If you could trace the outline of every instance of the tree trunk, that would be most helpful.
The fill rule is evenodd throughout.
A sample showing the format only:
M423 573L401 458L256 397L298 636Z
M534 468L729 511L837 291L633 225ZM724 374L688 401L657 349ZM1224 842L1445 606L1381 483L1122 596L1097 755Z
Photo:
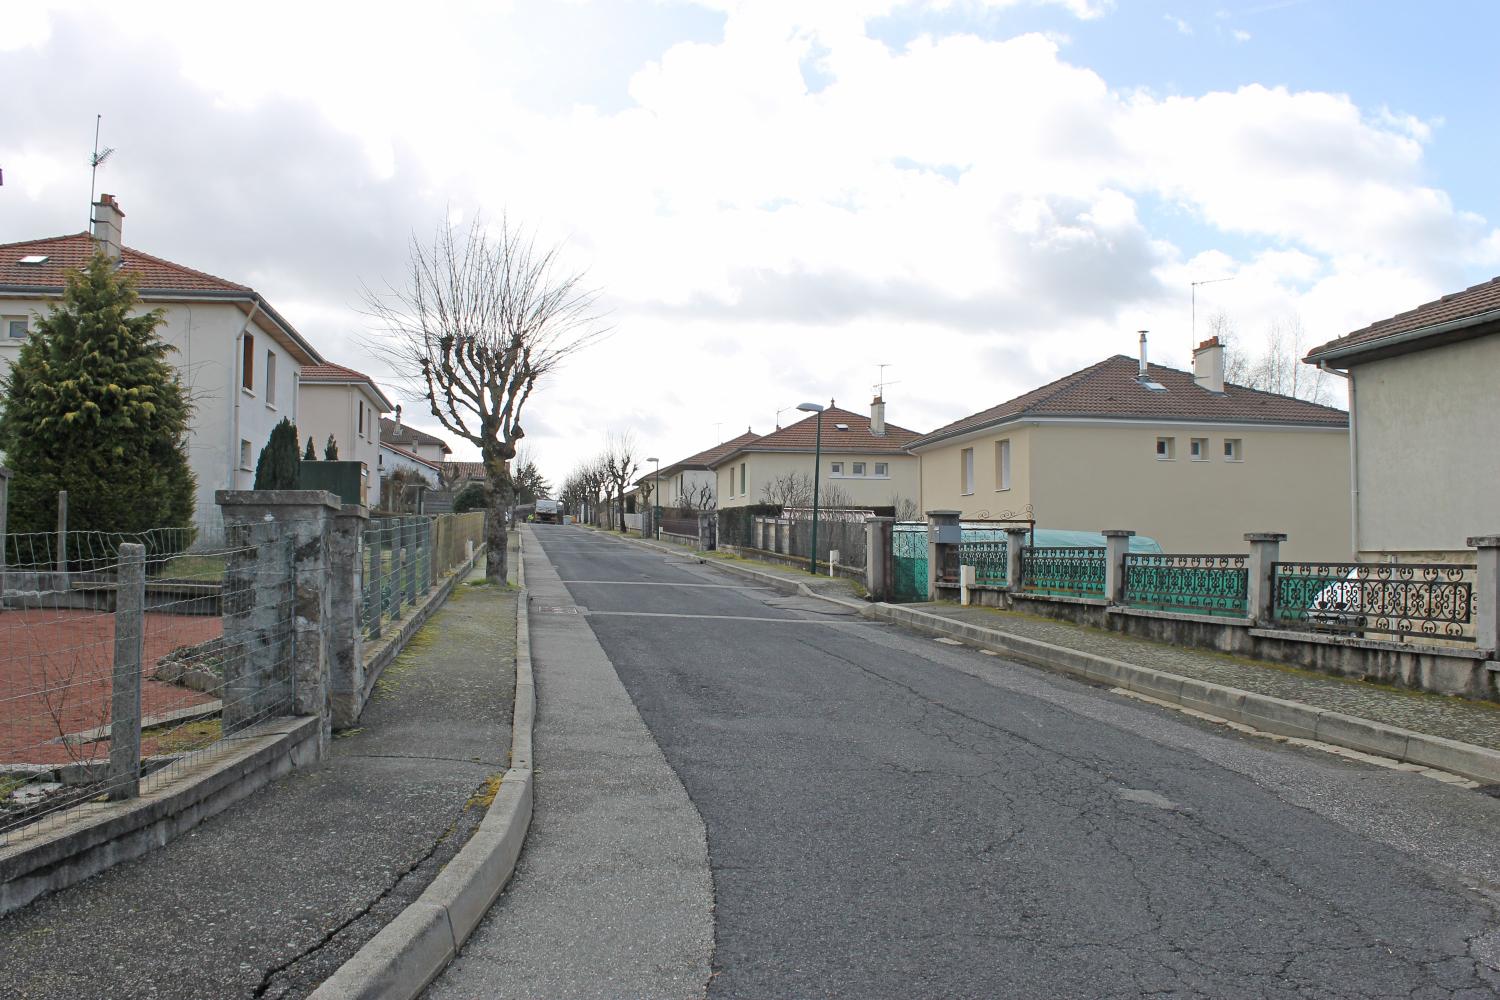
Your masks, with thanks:
M490 582L508 583L508 529L505 516L506 511L503 501L498 501L491 504L486 517L485 537L487 546L486 559L486 577Z

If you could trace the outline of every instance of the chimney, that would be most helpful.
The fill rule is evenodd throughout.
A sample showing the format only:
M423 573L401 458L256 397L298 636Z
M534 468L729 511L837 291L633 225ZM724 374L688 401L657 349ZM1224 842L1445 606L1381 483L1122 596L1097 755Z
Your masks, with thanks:
M402 407L398 403L394 410L394 426L393 433L399 435L401 428Z
M885 405L882 397L877 395L872 401L870 413L870 433L874 436L885 436Z
M1148 331L1142 329L1139 333L1139 375L1142 379L1146 377L1148 364L1147 359L1147 335Z
M92 227L92 235L98 247L112 260L118 261L121 255L122 241L122 226L124 215L112 194L102 194L98 202L93 204Z
M1220 394L1224 393L1225 350L1216 335L1198 345L1193 353L1194 369L1195 383L1208 391Z

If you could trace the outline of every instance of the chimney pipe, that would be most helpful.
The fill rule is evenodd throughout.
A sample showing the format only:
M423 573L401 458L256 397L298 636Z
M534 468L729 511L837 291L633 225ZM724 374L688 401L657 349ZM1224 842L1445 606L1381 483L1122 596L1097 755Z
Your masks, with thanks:
M122 227L124 215L112 194L101 194L99 200L93 204L92 227L92 235L99 249L103 251L110 260L116 261L120 260L122 245Z
M870 433L874 436L884 436L886 432L885 425L885 405L882 396L876 395L872 401L870 413Z
M1139 333L1139 375L1144 378L1147 374L1147 337L1148 331L1142 329Z

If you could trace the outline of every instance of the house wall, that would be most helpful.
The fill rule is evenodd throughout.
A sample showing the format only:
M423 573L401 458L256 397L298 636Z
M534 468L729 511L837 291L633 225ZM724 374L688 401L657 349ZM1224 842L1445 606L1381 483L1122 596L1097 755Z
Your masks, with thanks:
M920 488L919 463L915 456L902 453L890 454L854 453L825 449L822 454L821 486L835 485L845 493L852 505L866 507L891 506L898 498L916 501ZM749 452L715 469L719 507L723 508L762 503L764 487L779 477L793 473L811 477L814 470L814 454L808 453ZM877 462L889 463L890 475L880 478L870 475L861 478L846 475L854 462L864 462L869 473ZM741 462L746 464L747 488L743 494L739 492L738 470ZM834 477L830 469L834 463L843 463L846 476ZM730 491L729 474L732 468L735 474L734 489Z
M695 497L701 487L708 486L712 496L718 496L718 491L716 487L717 477L711 470L683 470L661 479L660 494L660 504L665 508L677 508L682 506L684 496Z
M269 320L252 322L248 331L256 338L252 390L239 386L239 336L246 323L246 313L230 302L147 302L149 308L162 308L166 315L158 334L176 350L171 357L194 404L187 444L189 463L197 480L197 501L200 517L217 515L213 492L220 489L249 489L253 484L255 463L274 425L284 416L297 420L297 386L301 367L268 333ZM33 323L50 308L47 299L0 299L0 316L31 315ZM7 368L19 352L21 343L0 337L0 366ZM266 392L266 352L277 356L274 401ZM240 441L249 442L249 463L240 462Z
M923 452L920 457L921 490L919 516L929 510L959 510L964 517L978 519L1020 514L1032 500L1030 466L1031 430L1024 426L1000 431L968 436ZM1009 489L1001 489L996 473L996 442L1010 440L1011 448ZM963 491L962 452L969 447L974 450L974 490L971 495Z
M1359 482L1359 547L1363 558L1448 559L1472 562L1473 552L1464 545L1466 537L1500 532L1500 460L1496 459L1500 430L1500 405L1497 401L1497 375L1500 371L1500 333L1360 365L1354 368L1355 426Z
M388 477L398 471L405 470L418 474L431 486L436 489L439 485L439 477L437 471L426 465L414 461L408 457L392 450L388 447L380 447L376 467L378 478Z
M365 503L372 508L378 506L380 495L380 445L378 439L379 402L368 387L357 383L304 383L301 387L299 437L304 448L308 437L312 437L316 454L322 459L327 439L331 434L338 443L339 459L359 461L364 464ZM360 427L360 401L364 403L365 425Z
M1246 552L1243 534L1253 531L1287 532L1281 551L1287 560L1350 559L1348 437L1346 430L1300 430L1179 423L1069 423L1037 422L970 435L922 452L923 510L956 509L969 518L999 517L1030 505L1041 527L1095 531L1121 527L1158 540L1168 553ZM1011 440L1011 489L996 490L995 442ZM961 493L961 451L974 448L975 490L971 496ZM1155 457L1158 437L1172 437L1175 457L1167 461ZM1240 440L1242 461L1224 460L1224 440ZM1206 461L1191 459L1191 439L1207 438Z

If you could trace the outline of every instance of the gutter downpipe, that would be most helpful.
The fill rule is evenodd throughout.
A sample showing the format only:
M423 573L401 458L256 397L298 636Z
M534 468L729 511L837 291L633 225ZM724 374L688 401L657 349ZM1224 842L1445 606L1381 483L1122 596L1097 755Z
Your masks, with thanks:
M258 297L253 304L234 340L234 354L230 364L231 376L229 391L233 400L232 417L230 422L227 455L227 473L225 489L235 490L235 482L240 422L243 352L243 339L260 308L260 303Z
M1352 370L1341 370L1331 367L1327 361L1319 361L1318 368L1322 371L1345 379L1348 383L1351 493L1351 553L1354 560L1359 562L1359 491L1356 419L1356 383Z

